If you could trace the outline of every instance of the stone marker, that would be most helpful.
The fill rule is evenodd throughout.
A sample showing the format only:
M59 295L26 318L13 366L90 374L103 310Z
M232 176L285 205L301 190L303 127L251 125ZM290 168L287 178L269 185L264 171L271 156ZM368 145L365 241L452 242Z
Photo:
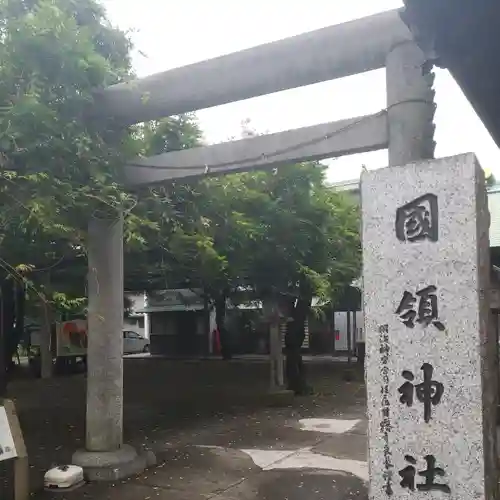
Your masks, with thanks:
M488 330L489 246L488 232L489 218L483 173L472 153L448 158L366 172L362 178L364 285L364 311L366 338L370 473L370 498L379 500L392 497L398 499L491 499L497 497L497 468L495 414L497 375L495 338Z

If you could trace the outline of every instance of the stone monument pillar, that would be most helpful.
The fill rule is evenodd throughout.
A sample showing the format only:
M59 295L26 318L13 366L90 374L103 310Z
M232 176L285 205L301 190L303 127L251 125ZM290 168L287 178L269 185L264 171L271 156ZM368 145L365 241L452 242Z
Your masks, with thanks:
M483 173L472 154L365 172L361 181L363 222L364 300L369 431L370 499L492 499L498 496L495 416L497 376L495 339L488 327L489 309L489 218Z
M75 453L72 462L83 467L89 480L105 480L118 479L137 472L145 468L145 459L138 456L132 447L124 445L122 440L123 416L123 318L124 310L123 293L123 217L112 218L92 218L89 224L88 239L88 314L87 385L86 430L86 449Z
M393 47L386 59L387 100L389 133L389 165L404 165L411 162L434 157L434 126L433 121L435 108L434 99L434 93L432 86L434 77L421 49L413 41L406 41Z

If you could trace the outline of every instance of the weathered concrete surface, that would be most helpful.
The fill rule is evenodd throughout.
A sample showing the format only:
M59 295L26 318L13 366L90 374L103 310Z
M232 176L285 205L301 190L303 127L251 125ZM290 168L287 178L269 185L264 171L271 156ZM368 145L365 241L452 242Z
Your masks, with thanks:
M388 153L390 166L401 166L408 163L434 157L434 126L433 121L435 108L434 101L434 92L430 85L432 77L429 70L425 67L426 59L420 48L412 40L395 45L387 55L386 66L386 77L389 141Z
M364 308L367 349L367 377L370 448L370 499L443 498L443 492L461 500L497 498L497 466L495 424L498 368L496 335L490 335L488 297L490 268L488 232L489 217L483 171L472 154L468 154L377 170L363 174L361 185L363 213Z
M123 447L123 272L123 217L119 215L112 218L99 218L97 213L89 220L88 265L88 339L87 362L88 367L85 447L75 451L70 463L83 467L86 478L94 481L124 478L145 469L146 459L138 455L132 447Z
M173 179L251 170L258 168L272 168L297 161L316 160L387 148L388 143L387 118L385 113L359 117L282 132L207 146L172 152L137 160L124 167L125 182L129 185L137 185L155 183Z
M86 450L93 452L104 452L116 450L122 445L123 389L123 218L109 219L99 219L94 217L89 221L88 282L88 346L87 413Z
M210 107L347 76L380 68L385 65L385 56L396 43L411 39L410 31L400 19L398 9L311 32L161 73L128 83L109 87L98 97L93 112L101 116L113 117L119 123L126 125Z
M82 467L84 471L85 479L89 481L115 481L138 474L144 471L148 465L146 452L138 454L136 450L129 445L122 445L119 449L106 452L93 452L83 449L76 452L72 455L71 463ZM153 459L151 465L155 465L156 461L155 454L151 452Z
M125 439L138 449L143 445L154 450L162 463L137 477L121 482L92 484L66 497L37 492L34 498L47 500L57 499L129 500L164 498L169 500L218 498L227 499L307 499L311 498L366 499L366 490L363 479L345 470L354 467L358 472L360 461L366 465L366 429L363 378L359 372L357 382L346 383L342 381L344 366L329 362L308 364L310 381L319 394L313 397L299 398L288 408L267 408L261 396L268 391L269 375L267 363L177 362L153 359L125 360ZM32 481L38 491L45 470L55 463L64 463L84 437L84 406L85 380L79 376L48 381L18 381L10 388L16 396L32 465ZM303 430L320 426L319 430Z

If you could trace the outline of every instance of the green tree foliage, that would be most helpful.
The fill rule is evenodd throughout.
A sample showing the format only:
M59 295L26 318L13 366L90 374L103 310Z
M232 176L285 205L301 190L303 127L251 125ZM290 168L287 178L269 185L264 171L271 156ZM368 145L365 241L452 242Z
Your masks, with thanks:
M134 212L143 216L137 218L136 234L140 234L142 245L130 245L126 247L125 268L126 288L137 290L148 290L163 289L173 283L183 281L184 271L180 266L180 262L187 262L186 255L179 259L178 254L183 255L185 238L189 240L189 247L192 251L196 246L188 234L184 234L183 226L194 232L200 224L198 205L199 195L194 184L176 182L161 186L146 187L137 193L138 199ZM198 146L203 143L203 136L196 117L192 114L174 116L142 125L137 128L137 137L142 147L141 154L148 157L164 153ZM154 225L145 225L141 224L143 218L154 221ZM198 243L202 241L202 233L195 236ZM188 264L192 267L197 264L194 260Z
M193 187L192 205L181 229L180 241L173 241L179 248L176 257L183 270L183 274L189 273L189 279L199 287L201 277L205 277L208 285L214 280L217 288L251 287L260 299L274 294L297 297L305 293L329 298L359 275L360 268L359 213L357 206L344 196L326 187L324 181L324 167L315 163L304 163L281 168L273 172L262 171L205 179Z
M223 310L226 296L242 286L262 298L287 297L299 331L303 331L302 310L307 312L313 295L328 297L359 273L358 209L324 186L324 168L312 162L279 169L275 172L257 172L142 189L134 194L123 189L120 182L123 163L139 154L148 156L201 145L203 138L194 115L177 116L125 129L89 114L97 90L131 77L130 43L125 34L111 26L97 0L0 0L0 202L3 208L0 217L0 283L4 308L2 332L9 333L8 358L16 344L23 326L25 289L37 289L49 274L53 301L63 308L81 307L85 289L86 261L86 230L89 218L125 212L126 287L140 290L182 285L202 288Z
M2 271L0 278L5 311L2 331L11 338L17 337L22 326L14 311L22 311L23 293L18 293L13 289L25 289L29 278L35 278L33 271L49 268L65 260L71 260L84 253L86 228L88 216L97 216L104 211L127 209L135 203L133 197L121 189L118 181L121 167L126 159L137 152L137 141L132 131L113 128L112 124L90 119L87 115L92 102L95 90L123 80L130 75L129 41L123 33L110 26L100 5L93 0L0 0L0 203L0 250ZM134 240L134 217L132 213L127 219L127 237ZM7 349L7 359L16 342L12 341Z
M118 82L129 74L130 64L128 56L129 42L125 36L108 25L98 4L91 0L24 0L3 0L0 4L1 34L3 42L0 48L0 141L2 160L2 195L19 214L23 225L31 223L40 231L79 240L89 212L107 207L120 208L130 202L130 197L115 183L127 154L133 154L135 141L128 130L117 131L106 122L85 119L96 89Z
M293 388L298 392L303 391L300 351L304 336L304 323L309 313L313 295L331 301L360 274L359 210L356 204L325 186L324 167L316 163L303 163L280 168L272 172L262 171L204 179L192 187L190 207L185 213L185 218L170 237L170 250L182 277L194 287L203 287L216 303L219 332L224 339L224 306L226 297L237 290L251 290L253 298L282 302L293 319L287 337L287 351L289 360L289 380L293 379Z
M10 265L27 264L40 268L51 258L56 262L65 253L77 253L85 244L85 230L89 214L97 214L105 208L114 209L126 208L134 203L132 197L121 189L117 182L124 160L136 151L136 140L129 130L115 130L107 123L85 119L96 89L121 81L130 74L129 42L125 35L109 25L99 4L92 0L0 0L0 29L2 40L0 47L0 135L1 175L0 202L9 209L0 213L1 235L0 248L2 256ZM24 240L23 252L19 252L19 240Z

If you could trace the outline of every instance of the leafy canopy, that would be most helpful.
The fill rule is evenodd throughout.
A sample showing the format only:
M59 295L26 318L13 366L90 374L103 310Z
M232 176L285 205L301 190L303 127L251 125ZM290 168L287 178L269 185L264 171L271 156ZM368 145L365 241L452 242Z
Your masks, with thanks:
M272 293L295 294L302 290L326 296L357 276L359 269L358 211L353 205L324 186L324 169L314 162L280 168L275 172L255 172L145 189L133 196L119 184L123 164L137 154L151 155L200 145L203 136L193 115L177 116L124 130L102 120L93 120L89 113L96 90L131 77L130 43L125 34L109 25L101 6L94 0L0 0L0 202L4 208L0 214L0 264L9 272L51 270L62 303L71 289L74 295L84 294L86 229L89 217L119 210L126 212L126 269L127 287L139 289L189 284L206 288L214 296L220 289L247 287L262 295Z
M327 297L331 297L359 276L360 268L359 208L346 197L331 190L324 183L324 167L316 163L303 163L280 168L273 172L260 171L206 179L199 182L193 190L191 202L185 212L183 221L170 236L171 259L176 262L178 271L192 283L217 293L222 289L250 288L261 298L275 294L298 296L304 293Z
M118 130L107 123L85 119L96 89L121 81L130 74L129 42L125 35L109 25L99 4L92 0L0 0L0 139L1 177L0 202L11 209L0 215L3 232L2 247L8 246L11 228L24 231L28 241L42 233L40 239L63 238L79 244L84 243L84 232L89 214L108 208L123 208L134 203L130 195L121 189L117 182L123 162L136 151L136 141L130 130Z

